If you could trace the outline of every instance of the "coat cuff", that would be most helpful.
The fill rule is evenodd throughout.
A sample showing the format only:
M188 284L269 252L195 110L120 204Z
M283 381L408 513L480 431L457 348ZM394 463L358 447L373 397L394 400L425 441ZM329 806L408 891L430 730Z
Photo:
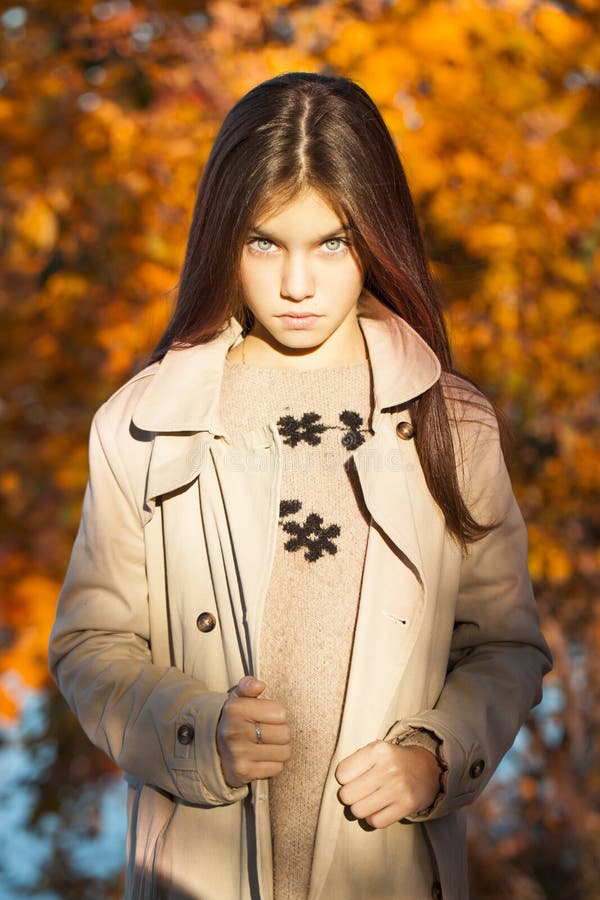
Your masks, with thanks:
M403 743L408 736L416 731L424 731L432 735L439 741L438 756L441 766L445 767L442 777L441 790L430 809L424 812L408 817L409 821L421 821L438 818L472 802L483 789L491 774L491 766L479 742L473 741L466 747L449 726L443 715L431 711L421 716L398 722L390 729L385 739Z
M210 692L202 694L200 706L195 708L190 704L184 708L171 726L173 730L171 738L173 753L171 761L171 770L181 796L189 802L212 806L229 804L243 799L248 793L248 785L237 788L229 786L224 778L216 741L217 726L223 705L227 697L227 693Z

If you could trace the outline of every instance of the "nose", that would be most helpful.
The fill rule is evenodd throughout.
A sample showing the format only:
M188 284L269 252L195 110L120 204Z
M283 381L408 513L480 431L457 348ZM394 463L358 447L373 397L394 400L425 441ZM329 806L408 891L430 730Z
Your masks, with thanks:
M309 260L302 254L290 254L284 262L281 280L281 294L283 298L300 301L315 294L315 280Z

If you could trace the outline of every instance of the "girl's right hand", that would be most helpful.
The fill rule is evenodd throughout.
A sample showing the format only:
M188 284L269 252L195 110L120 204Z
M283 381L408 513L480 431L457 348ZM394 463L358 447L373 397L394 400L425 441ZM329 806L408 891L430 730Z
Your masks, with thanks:
M244 676L231 691L223 706L217 728L217 747L225 780L230 787L240 787L255 779L269 778L280 773L291 754L290 734L286 719L286 711L277 701L259 698L266 688L266 683L251 676Z

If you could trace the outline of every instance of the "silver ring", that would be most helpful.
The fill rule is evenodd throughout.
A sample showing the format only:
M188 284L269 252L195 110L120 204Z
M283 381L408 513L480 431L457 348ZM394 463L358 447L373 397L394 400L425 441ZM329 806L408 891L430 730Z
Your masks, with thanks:
M263 740L261 727L259 723L255 722L254 724L256 737L256 743L259 744L263 743Z

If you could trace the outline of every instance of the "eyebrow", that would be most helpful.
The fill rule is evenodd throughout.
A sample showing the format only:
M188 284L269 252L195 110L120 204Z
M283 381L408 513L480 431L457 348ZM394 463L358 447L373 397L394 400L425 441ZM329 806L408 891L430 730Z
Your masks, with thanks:
M353 230L349 224L342 224L340 227L317 238L315 243L322 243L334 238L342 234L346 235L352 232ZM273 235L261 227L252 224L250 227L249 232L258 237L275 242L276 241Z

